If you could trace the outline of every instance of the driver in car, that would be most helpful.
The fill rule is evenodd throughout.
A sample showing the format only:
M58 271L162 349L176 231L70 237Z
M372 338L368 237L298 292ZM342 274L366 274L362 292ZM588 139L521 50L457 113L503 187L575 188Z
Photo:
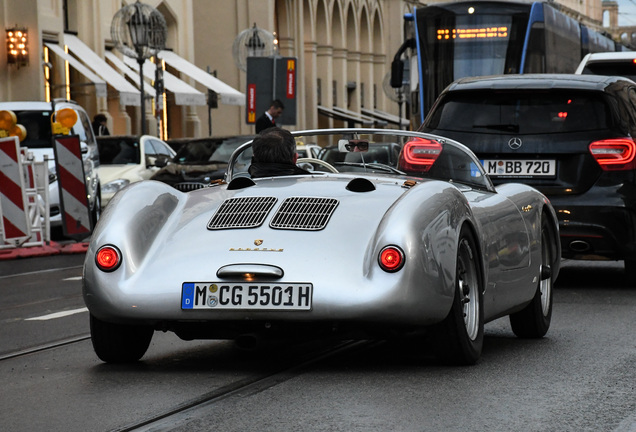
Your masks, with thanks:
M311 173L297 166L298 153L296 151L296 143L294 137L288 130L276 127L272 127L263 131L253 140L252 145L253 156L251 164L248 170L251 178L310 174Z

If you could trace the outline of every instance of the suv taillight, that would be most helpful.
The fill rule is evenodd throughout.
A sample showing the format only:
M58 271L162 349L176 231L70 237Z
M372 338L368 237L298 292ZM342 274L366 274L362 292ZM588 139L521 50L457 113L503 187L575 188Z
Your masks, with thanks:
M399 157L398 168L406 172L427 172L438 158L442 151L442 144L437 141L416 137L411 140L406 142Z
M616 171L636 169L636 144L632 138L617 138L592 142L589 146L589 150L592 155L600 166L605 171Z

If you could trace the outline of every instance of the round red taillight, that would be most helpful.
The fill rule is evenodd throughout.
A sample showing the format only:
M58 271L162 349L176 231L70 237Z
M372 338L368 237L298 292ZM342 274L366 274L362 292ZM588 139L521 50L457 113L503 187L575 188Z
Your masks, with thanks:
M96 264L101 271L109 272L113 271L117 269L121 263L121 254L118 248L110 245L106 245L101 247L97 252L95 256Z
M387 272L395 272L401 269L404 264L404 254L401 249L396 246L387 246L381 250L378 258L379 264L382 269Z

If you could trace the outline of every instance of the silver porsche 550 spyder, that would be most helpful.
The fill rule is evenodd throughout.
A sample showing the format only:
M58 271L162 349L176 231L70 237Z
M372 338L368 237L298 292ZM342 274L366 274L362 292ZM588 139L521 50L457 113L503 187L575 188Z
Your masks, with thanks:
M97 356L105 362L137 362L146 352L154 331L171 331L183 339L223 339L280 338L336 336L347 339L380 339L403 336L418 338L443 359L454 364L476 364L482 351L484 323L509 315L513 332L520 337L539 338L547 333L552 315L552 288L559 271L560 248L556 215L547 198L527 185L510 183L494 187L474 153L458 142L430 134L392 130L364 129L334 129L294 132L297 145L319 145L322 149L318 158L298 159L306 174L253 178L247 173L251 160L251 142L241 145L232 156L224 181L186 194L155 180L132 184L114 196L93 233L84 266L83 295L90 313L92 342Z

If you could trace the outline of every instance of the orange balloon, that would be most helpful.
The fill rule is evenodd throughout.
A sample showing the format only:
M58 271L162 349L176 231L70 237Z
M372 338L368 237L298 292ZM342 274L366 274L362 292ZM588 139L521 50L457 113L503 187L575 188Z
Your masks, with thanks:
M18 137L20 142L24 140L26 137L27 133L26 129L23 125L19 124L17 124L9 131L9 136L16 136Z
M9 131L13 128L17 121L15 113L11 111L7 110L2 110L0 113L0 129L3 129Z
M55 113L55 121L59 123L64 127L69 129L73 127L77 121L78 117L77 113L71 108L63 108Z

